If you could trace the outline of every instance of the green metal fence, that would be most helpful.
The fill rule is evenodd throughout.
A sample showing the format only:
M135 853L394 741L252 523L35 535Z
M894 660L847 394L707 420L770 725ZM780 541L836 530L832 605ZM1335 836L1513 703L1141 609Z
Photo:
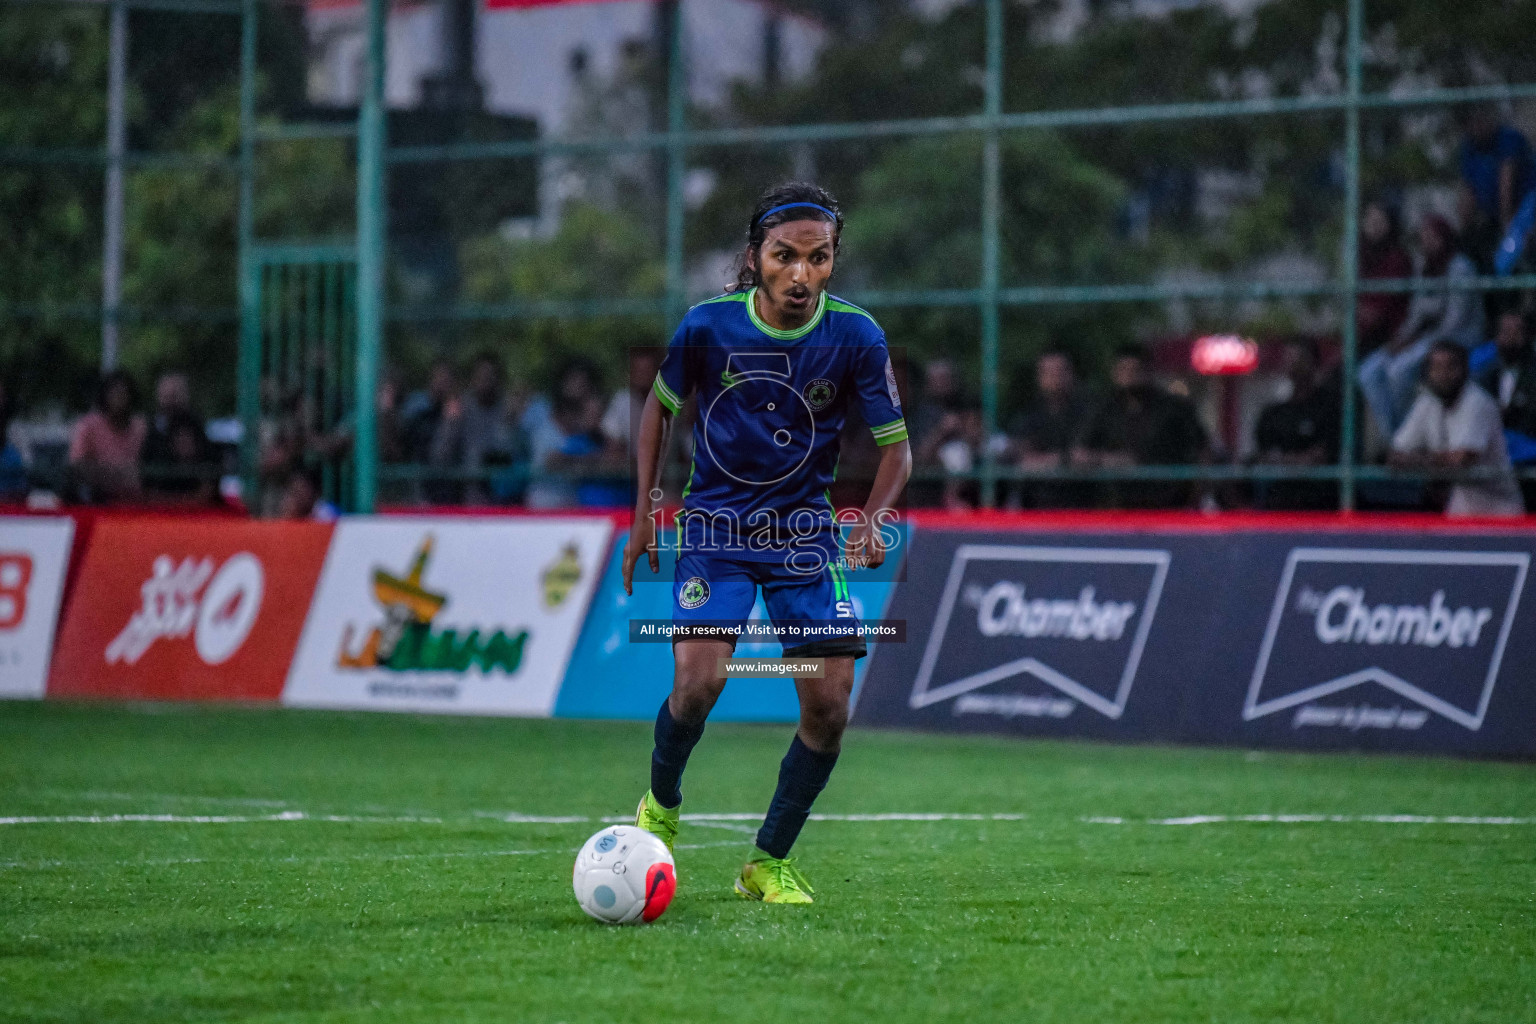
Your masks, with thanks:
M1345 396L1353 395L1358 358L1355 309L1360 294L1412 291L1413 280L1359 280L1357 259L1361 186L1361 114L1369 111L1536 98L1536 83L1432 89L1406 94L1368 94L1362 91L1364 0L1345 0L1345 87L1341 94L1019 112L1003 111L1005 0L979 0L985 11L984 103L974 115L695 130L686 123L687 73L678 5L668 4L667 130L621 137L391 147L385 137L383 97L387 0L366 0L367 69L357 125L257 125L255 106L256 30L263 0L106 0L114 7L229 14L242 20L240 63L241 137L238 157L122 154L99 150L41 151L0 148L0 163L164 164L223 167L238 175L240 196L240 413L246 425L246 471L253 465L264 350L259 265L265 244L253 231L255 146L272 141L355 136L357 141L356 340L352 350L356 469L350 505L364 511L374 508L379 480L374 409L385 323L424 318L470 321L542 316L588 317L621 314L658 314L674 325L686 309L684 250L684 176L689 155L728 147L967 135L982 138L980 277L972 288L866 291L851 296L871 308L942 306L974 309L979 315L982 411L986 436L998 430L1000 313L1004 308L1080 304L1327 297L1341 302ZM1337 276L1326 282L1249 281L1212 284L1008 286L1000 282L1001 135L1024 129L1084 128L1276 117L1311 113L1340 113L1344 129L1344 228ZM464 303L439 311L386 307L384 276L387 232L384 195L388 167L424 162L605 154L656 151L666 156L665 294L652 299ZM1076 479L1305 479L1338 481L1343 508L1354 508L1357 482L1398 476L1389 470L1357 464L1357 402L1345 398L1338 465L1323 467L1146 467L1078 473L1036 473L1000 466L989 452L976 473L984 505L996 504L999 481L1070 477ZM1473 278L1458 286L1478 291L1536 288L1536 275ZM134 310L48 306L48 315L132 318ZM5 308L3 316L39 315L43 310L22 303ZM66 3L71 0L8 0L12 2Z

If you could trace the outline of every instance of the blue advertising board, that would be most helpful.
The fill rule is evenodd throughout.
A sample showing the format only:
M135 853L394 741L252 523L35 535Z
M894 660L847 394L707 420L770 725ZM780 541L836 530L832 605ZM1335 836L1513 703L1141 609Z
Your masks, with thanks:
M905 577L886 614L907 621L907 644L886 644L876 653L855 714L855 724L955 731L998 731L1028 735L1315 748L1352 748L1509 756L1536 755L1536 596L1527 592L1536 537L1528 533L1238 532L1044 533L919 530L909 540Z
M644 560L637 566L632 597L623 591L621 570L623 549L628 531L618 532L604 575L592 600L556 702L555 717L652 720L671 689L673 674L671 643L631 641L630 620L671 620L675 551L660 551L660 571L653 575ZM736 679L729 682L710 716L712 720L761 721L797 721L799 708L792 679ZM850 572L847 577L856 615L863 621L882 618L899 573L903 544L897 544L881 569ZM743 641L736 647L736 657L779 657L780 644ZM855 662L855 701L871 660L868 656ZM760 594L751 615L753 620L768 620ZM872 655L879 645L869 644Z

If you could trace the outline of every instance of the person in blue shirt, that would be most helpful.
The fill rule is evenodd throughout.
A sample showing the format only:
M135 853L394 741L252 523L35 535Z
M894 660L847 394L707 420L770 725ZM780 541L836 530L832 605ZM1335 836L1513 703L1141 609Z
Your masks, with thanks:
M1523 133L1503 121L1497 108L1490 105L1476 105L1462 112L1465 136L1459 151L1461 182L1458 214L1468 248L1476 264L1485 274L1492 268L1495 251L1521 203L1536 184L1536 165L1529 141Z
M689 309L672 339L641 416L636 446L638 502L622 565L625 590L631 594L636 564L643 558L659 573L657 509L660 475L673 419L689 396L695 396L694 459L677 524L678 555L673 584L674 689L658 711L649 790L641 800L636 822L672 847L678 830L683 769L726 682L722 667L751 611L759 587L788 659L823 658L824 675L795 677L801 717L753 851L734 885L740 895L772 903L811 903L812 887L787 855L831 773L848 717L855 659L865 654L844 571L881 565L891 540L895 503L911 472L911 456L895 376L883 331L868 313L827 293L844 223L835 198L814 184L791 182L764 192L752 214L737 279L725 293ZM862 415L882 453L868 501L859 515L836 517L828 493L838 462L839 439L850 404Z
M14 413L11 396L4 383L0 383L0 503L11 503L23 501L27 496L29 485L27 465L19 450L9 440L9 429Z

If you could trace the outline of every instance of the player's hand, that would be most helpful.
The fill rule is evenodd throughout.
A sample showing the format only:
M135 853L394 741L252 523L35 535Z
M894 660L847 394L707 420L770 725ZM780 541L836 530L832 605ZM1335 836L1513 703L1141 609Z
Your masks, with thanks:
M878 568L884 563L886 553L883 538L876 524L865 521L855 526L849 533L845 542L844 551L845 564L850 568Z
M642 554L646 554L652 573L659 573L659 554L656 544L656 525L652 516L637 514L624 549L622 564L622 582L627 595L633 595L633 580L635 567Z

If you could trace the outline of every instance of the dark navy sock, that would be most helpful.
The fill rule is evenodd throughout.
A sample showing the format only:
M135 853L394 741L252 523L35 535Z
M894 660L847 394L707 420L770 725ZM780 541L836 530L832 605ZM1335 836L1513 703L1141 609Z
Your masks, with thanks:
M651 793L663 807L672 808L681 804L680 780L692 750L701 737L705 724L702 720L695 726L686 725L675 720L670 711L669 702L664 700L658 713L654 731L654 746L651 771Z
M838 759L838 753L819 753L804 744L797 733L781 763L778 786L756 840L758 848L776 858L786 857L804 825L815 799L824 788Z

